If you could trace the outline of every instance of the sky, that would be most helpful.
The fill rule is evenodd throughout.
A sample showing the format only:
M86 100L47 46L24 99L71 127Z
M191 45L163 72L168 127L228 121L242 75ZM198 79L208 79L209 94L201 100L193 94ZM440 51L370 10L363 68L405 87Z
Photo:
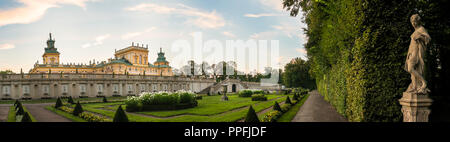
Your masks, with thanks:
M42 63L42 57L50 31L55 41L55 46L61 54L60 63L82 63L87 64L90 60L103 61L114 57L114 51L131 45L132 43L149 46L149 62L153 64L161 47L172 67L179 68L187 64L187 60L193 60L197 62L205 61L212 65L224 59L213 53L199 51L204 57L200 57L194 53L189 53L195 45L196 38L201 37L201 46L206 45L210 40L218 41L226 48L227 40L241 40L245 41L254 40L268 40L269 48L273 40L278 40L279 55L269 60L276 60L280 69L293 58L300 57L305 59L306 51L302 45L307 41L302 29L306 27L301 21L301 17L292 17L282 7L282 0L162 0L0 0L0 70L10 69L17 73L22 69L26 72L31 69L36 62ZM252 63L244 67L238 67L239 70L263 71L264 65L257 66ZM175 43L179 43L184 40L193 47L174 48ZM237 60L238 66L241 61Z

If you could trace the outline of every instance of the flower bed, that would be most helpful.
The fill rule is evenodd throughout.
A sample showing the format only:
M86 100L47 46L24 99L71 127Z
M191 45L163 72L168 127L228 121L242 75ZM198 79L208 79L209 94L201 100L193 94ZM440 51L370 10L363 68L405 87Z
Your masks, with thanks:
M187 108L196 107L197 106L197 102L195 96L196 96L194 93L185 91L178 91L174 93L165 92L161 92L153 93L145 92L141 93L138 97L128 97L126 101L125 100L126 107L126 111L132 112L135 111L161 110L166 110L183 109Z
M264 114L263 118L262 122L276 122L278 118L282 116L285 112L289 111L289 109L290 109L304 97L305 97L305 95L301 95L298 100L294 100L293 99L292 104L286 104L286 103L281 106L281 111L275 110L273 110L269 112L265 115Z
M78 115L78 117L79 117L89 122L109 122L110 120L108 118L96 115L92 113L87 112L83 112ZM74 109L66 106L62 106L58 108L58 109L71 114L73 113Z

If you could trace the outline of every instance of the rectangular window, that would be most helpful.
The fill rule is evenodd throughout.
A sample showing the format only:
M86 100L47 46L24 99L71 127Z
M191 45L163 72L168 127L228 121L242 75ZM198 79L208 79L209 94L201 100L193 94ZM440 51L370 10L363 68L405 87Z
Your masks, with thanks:
M82 84L83 85L79 85L80 89L80 91L81 93L85 93L86 91L86 85Z
M145 92L145 88L144 84L140 84L140 88L141 92Z
M43 93L47 93L48 95L49 91L49 85L43 85L42 87L42 91Z
M103 85L102 84L98 84L97 87L97 91L99 92L103 92Z
M113 86L113 90L114 92L118 92L119 91L119 87L118 84L114 84Z
M63 85L61 86L62 88L62 93L68 93L68 85Z
M127 88L129 92L132 91L133 91L133 87L130 83L129 85L128 83Z
M22 89L23 93L24 94L29 94L30 93L29 86L27 85L22 86L23 90Z
M10 86L3 86L3 90L2 88L3 92L3 94L8 94L9 96L10 92Z

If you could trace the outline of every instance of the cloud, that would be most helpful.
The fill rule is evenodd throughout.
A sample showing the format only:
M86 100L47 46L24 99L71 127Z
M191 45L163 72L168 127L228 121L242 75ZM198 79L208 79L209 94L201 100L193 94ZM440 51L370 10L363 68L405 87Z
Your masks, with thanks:
M212 29L217 28L225 26L225 21L223 17L218 14L217 14L215 10L211 12L204 11L181 4L177 4L176 6L167 7L169 6L160 5L151 3L148 3L144 4L140 4L133 7L124 8L126 9L124 10L130 11L134 11L150 13L167 14L172 14L186 16L186 20L185 23L195 26L200 27L198 28Z
M282 2L284 1L281 0L259 0L261 4L271 9L278 11L281 11L279 12L283 11L283 6Z
M18 0L16 1L24 5L20 7L4 10L0 10L0 27L3 26L11 24L26 24L34 22L42 18L42 17L49 8L55 7L59 7L59 6L64 4L71 5L75 5L80 7L84 9L86 9L86 5L85 3L89 1L98 1L96 0L42 0L40 1L36 0Z
M82 48L89 48L87 47L102 45L104 40L110 37L110 34L104 34L106 35L101 35L96 37L95 40L95 42L91 43L87 43L83 45L82 44Z
M265 32L255 33L250 36L251 39L264 39L269 40L274 39L274 37L278 35L278 32L274 31L267 31Z
M301 54L301 56L300 57L304 60L308 60L307 57L307 50L304 48L296 48L295 50Z
M246 17L255 18L265 17L274 16L278 16L281 14L269 13L262 13L258 14L247 14L243 15Z
M306 49L304 48L296 48L295 50L300 53L306 55L307 53Z
M152 31L156 29L156 27L153 27L149 28L142 32L135 32L127 33L123 35L122 34L122 39L131 39L133 38L141 35Z
M7 44L0 44L0 50L4 50L11 49L15 48L15 45L6 43Z
M224 31L223 34L224 35L231 38L235 38L236 36L233 34L227 31Z

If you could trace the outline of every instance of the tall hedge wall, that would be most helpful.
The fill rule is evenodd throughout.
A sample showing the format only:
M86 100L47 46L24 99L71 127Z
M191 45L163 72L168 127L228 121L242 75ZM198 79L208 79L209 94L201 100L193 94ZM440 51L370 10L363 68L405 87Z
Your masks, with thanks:
M422 16L426 28L430 34L432 46L428 51L427 62L428 67L426 72L432 95L438 104L442 104L439 108L435 107L432 111L436 116L447 116L449 110L440 109L444 105L448 96L438 95L449 82L449 57L443 57L444 53L450 53L448 41L450 33L449 17L442 14L449 2L436 0L400 0L396 1L376 0L342 0L338 1L330 0L316 0L312 1L296 0L284 0L284 4L291 11L291 15L296 15L295 5L302 8L305 19L304 20L308 26L306 33L309 38L305 46L308 52L308 57L312 62L310 72L316 80L318 90L337 110L341 114L347 117L349 121L368 121L373 122L402 121L401 107L398 102L410 81L410 75L403 69L410 40L410 36L414 30L409 19L411 15L418 13ZM434 117L438 120L443 117ZM447 61L446 64L440 61Z

